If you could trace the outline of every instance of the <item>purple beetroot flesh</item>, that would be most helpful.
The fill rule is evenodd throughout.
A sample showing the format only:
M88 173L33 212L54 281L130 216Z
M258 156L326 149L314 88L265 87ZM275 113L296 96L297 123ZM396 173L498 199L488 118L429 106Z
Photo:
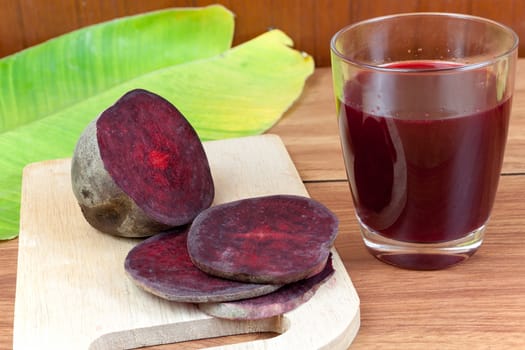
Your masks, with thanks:
M338 221L336 216L327 208L320 203L307 197L288 195L275 195L240 200L211 207L200 213L191 225L188 236L188 251L191 259L197 267L207 273L224 278L246 282L278 284L286 284L307 278L319 272L325 265L338 230Z
M74 153L71 170L73 189L83 213L89 223L101 231L121 236L138 237L150 235L168 228L188 224L201 211L211 205L214 195L214 186L208 161L202 144L196 132L182 114L169 102L156 94L138 89L127 93L89 125L80 138Z
M265 295L248 299L218 303L204 303L198 304L199 309L208 315L220 318L238 320L252 320L270 317L282 314L292 310L305 303L314 296L318 288L334 274L331 257L329 258L323 270L319 273L309 278L288 284L282 287L276 291Z
M145 240L130 250L125 260L125 269L127 273L136 284L152 294L171 301L196 303L235 300L263 295L274 291L281 286L276 285L243 283L214 277L203 272L193 265L187 251L187 228L178 228L167 232L158 234Z

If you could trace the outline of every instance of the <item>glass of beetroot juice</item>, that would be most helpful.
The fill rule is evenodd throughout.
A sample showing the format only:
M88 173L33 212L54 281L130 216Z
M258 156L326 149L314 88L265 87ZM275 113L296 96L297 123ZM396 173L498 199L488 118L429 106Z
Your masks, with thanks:
M341 143L352 197L363 240L369 251L381 261L408 269L442 269L463 261L475 253L482 243L486 225L492 209L500 174L506 141L513 90L518 41L516 34L508 28L491 20L465 15L441 13L409 13L371 19L343 28L331 40L332 69Z

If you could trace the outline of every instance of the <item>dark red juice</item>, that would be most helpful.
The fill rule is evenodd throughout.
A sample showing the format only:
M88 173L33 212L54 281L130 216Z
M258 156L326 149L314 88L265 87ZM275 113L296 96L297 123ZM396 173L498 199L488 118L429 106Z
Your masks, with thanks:
M458 239L483 225L488 219L496 191L501 168L506 140L511 100L500 100L496 77L485 68L460 72L453 70L438 73L438 68L452 68L458 64L438 61L392 63L388 67L414 70L406 73L364 72L347 82L344 92L344 101L339 101L339 121L344 156L356 211L362 223L383 236L408 242L434 243Z

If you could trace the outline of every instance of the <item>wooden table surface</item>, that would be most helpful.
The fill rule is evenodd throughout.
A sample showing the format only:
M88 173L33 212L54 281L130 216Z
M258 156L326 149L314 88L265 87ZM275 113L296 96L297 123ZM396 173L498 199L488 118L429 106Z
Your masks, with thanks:
M339 143L331 78L329 68L320 68L309 78L302 97L269 132L281 135L311 196L323 202L337 214L341 222L336 247L359 294L361 301L361 327L351 349L510 349L525 348L525 206L522 201L525 196L525 58L518 63L517 81L507 148L500 184L492 216L487 229L485 242L477 253L465 263L449 269L437 271L412 271L399 269L379 262L367 253L361 241L347 183ZM18 244L16 240L0 242L0 349L11 349L12 339ZM197 349L232 342L237 342L272 336L270 333L196 341L190 343L153 347L157 349Z

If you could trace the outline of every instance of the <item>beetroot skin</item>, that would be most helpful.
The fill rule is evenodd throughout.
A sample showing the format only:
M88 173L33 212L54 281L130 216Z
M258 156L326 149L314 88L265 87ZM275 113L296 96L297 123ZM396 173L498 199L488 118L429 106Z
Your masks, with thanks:
M192 221L197 214L211 205L214 197L214 186L208 161L202 144L196 132L182 114L169 102L156 94L138 89L127 93L88 126L78 141L73 157L71 170L73 190L85 217L90 224L101 231L119 236L136 237L148 236L175 226L184 225Z
M291 283L311 276L321 271L325 265L338 230L338 219L332 212L320 203L307 197L288 195L274 195L240 200L211 207L200 213L192 223L188 236L188 251L191 259L196 266L205 272L219 277L246 282L280 284Z
M209 315L220 318L238 320L252 320L270 317L282 314L290 311L305 303L314 296L318 288L334 274L331 257L329 258L323 270L319 273L309 278L286 285L274 292L254 298L220 303L202 303L198 305L199 309Z
M125 260L125 270L135 283L150 293L171 301L199 303L235 300L263 295L274 291L281 286L276 285L243 283L214 277L203 272L193 265L187 251L187 228L178 228L164 233L160 233L141 242L130 251Z

